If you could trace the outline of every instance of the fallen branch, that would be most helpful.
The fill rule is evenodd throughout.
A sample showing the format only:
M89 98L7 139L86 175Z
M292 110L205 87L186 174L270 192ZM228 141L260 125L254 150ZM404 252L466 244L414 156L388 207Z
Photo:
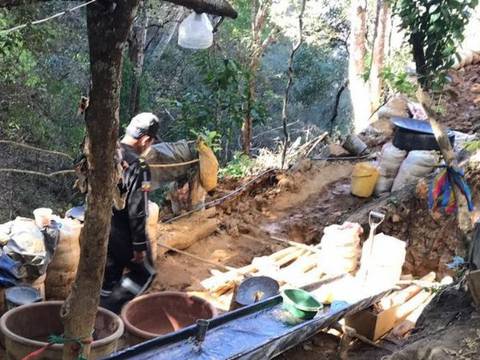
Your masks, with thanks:
M329 132L324 132L324 133L317 138L317 139L311 146L306 153L305 152L304 158L308 158L308 157L311 153L317 146L320 142L321 142L327 137L328 133Z

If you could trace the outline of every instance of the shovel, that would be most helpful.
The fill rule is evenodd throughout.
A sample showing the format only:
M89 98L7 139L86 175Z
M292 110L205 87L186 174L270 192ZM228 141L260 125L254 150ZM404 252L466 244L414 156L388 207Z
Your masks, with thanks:
M368 262L370 262L372 257L374 246L375 232L379 225L383 222L385 218L385 214L377 211L371 211L369 214L369 224L370 228L369 235L367 240L371 240L370 241L369 255ZM364 280L366 283L367 277L368 279L369 264L367 263Z

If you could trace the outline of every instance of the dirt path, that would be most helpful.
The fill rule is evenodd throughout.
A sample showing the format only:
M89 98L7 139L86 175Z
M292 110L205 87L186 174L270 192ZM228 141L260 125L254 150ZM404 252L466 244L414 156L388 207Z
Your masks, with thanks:
M216 210L220 225L215 233L189 247L188 252L213 262L234 267L239 267L249 264L254 257L268 255L285 247L270 239L269 234L273 234L304 243L319 242L325 226L336 223L343 213L363 205L364 201L353 197L349 193L348 183L352 167L351 163L342 163L332 164L316 163L292 176L279 175L280 181L274 188L254 189L237 201ZM213 266L190 258L186 256L170 252L157 258L158 275L152 290L166 290L201 291L200 281L210 276L209 272Z

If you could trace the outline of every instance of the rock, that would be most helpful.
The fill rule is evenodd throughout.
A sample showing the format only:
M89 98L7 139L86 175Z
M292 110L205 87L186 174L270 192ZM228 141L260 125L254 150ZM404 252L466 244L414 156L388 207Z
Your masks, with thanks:
M338 144L333 143L328 145L329 152L332 157L348 156L349 154L349 152L340 145Z
M393 133L393 125L390 119L395 116L402 117L408 117L409 114L408 109L408 100L405 96L401 95L396 95L378 110L377 115L379 119L370 125L377 130L385 134L385 135L389 135Z
M285 176L281 178L280 178L278 182L278 187L282 190L287 191L291 190L289 191L295 190L295 184L292 180Z
M312 161L309 159L303 159L299 165L299 171L303 173L308 172L312 167Z
M480 94L480 84L478 83L474 84L473 84L470 90L471 92L476 94Z
M313 349L313 348L310 344L306 343L303 344L303 349L306 351L312 351Z
M393 223L397 223L401 221L401 217L397 214L393 214L391 218L391 219Z
M426 180L424 179L420 179L422 180L419 180L416 186L416 197L419 199L424 200L428 198L429 188L429 186Z
M256 207L259 210L261 210L267 203L266 199L261 195L259 194L260 195L256 195L254 199Z

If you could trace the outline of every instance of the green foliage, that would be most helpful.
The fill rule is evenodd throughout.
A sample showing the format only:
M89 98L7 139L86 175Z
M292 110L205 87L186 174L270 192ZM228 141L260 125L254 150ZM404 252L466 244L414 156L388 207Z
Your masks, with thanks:
M464 149L470 153L473 153L479 150L480 150L480 140L475 140L471 141L465 142Z
M225 167L220 169L219 174L220 178L227 177L236 178L240 178L244 177L248 175L254 163L254 161L246 155L242 153L237 152L229 163Z
M395 72L392 67L386 66L382 69L381 76L385 82L388 88L395 93L399 93L404 94L410 97L414 97L417 88L408 78L408 74L404 71Z
M75 154L84 135L84 124L81 118L76 118L77 105L81 95L85 95L89 80L87 43L82 40L85 33L84 23L77 18L66 21L48 22L39 26L28 27L19 31L0 34L0 88L2 108L0 115L0 136L6 138L38 145ZM0 29L4 29L51 14L59 4L48 3L45 7L31 6L23 6L10 10L0 9Z
M346 64L342 60L334 59L329 52L323 50L315 47L303 46L297 53L294 64L295 81L292 88L292 95L305 105L313 105L326 96L324 95L330 93L332 87L332 83L341 82L345 75Z
M414 55L417 65L417 71L419 75L419 80L424 88L440 89L446 82L446 72L454 63L454 58L458 45L463 39L463 33L471 12L478 4L479 0L398 0L394 11L401 17L401 26L406 32L412 45L417 44L414 50Z
M169 131L177 137L184 138L189 138L193 131L198 132L213 131L217 132L224 142L233 142L235 134L239 132L245 113L245 105L247 100L246 87L249 74L237 61L224 59L205 52L197 55L194 60L194 65L200 77L201 84L197 88L186 92L181 99L168 101L169 105L175 107L179 113L177 120L171 124ZM253 103L252 112L253 120L257 123L262 123L267 115L266 109L261 100Z
M222 149L221 144L221 136L219 132L215 131L211 131L205 128L202 129L198 131L193 129L191 129L191 133L197 138L201 138L205 143L208 147L214 151L214 153L217 153Z
M38 76L29 76L37 64L33 54L28 48L26 42L19 32L12 32L4 34L0 33L0 80L14 83L22 81L26 86L33 87L38 83ZM0 9L0 29L4 29L13 26L14 22L8 15L6 9Z

